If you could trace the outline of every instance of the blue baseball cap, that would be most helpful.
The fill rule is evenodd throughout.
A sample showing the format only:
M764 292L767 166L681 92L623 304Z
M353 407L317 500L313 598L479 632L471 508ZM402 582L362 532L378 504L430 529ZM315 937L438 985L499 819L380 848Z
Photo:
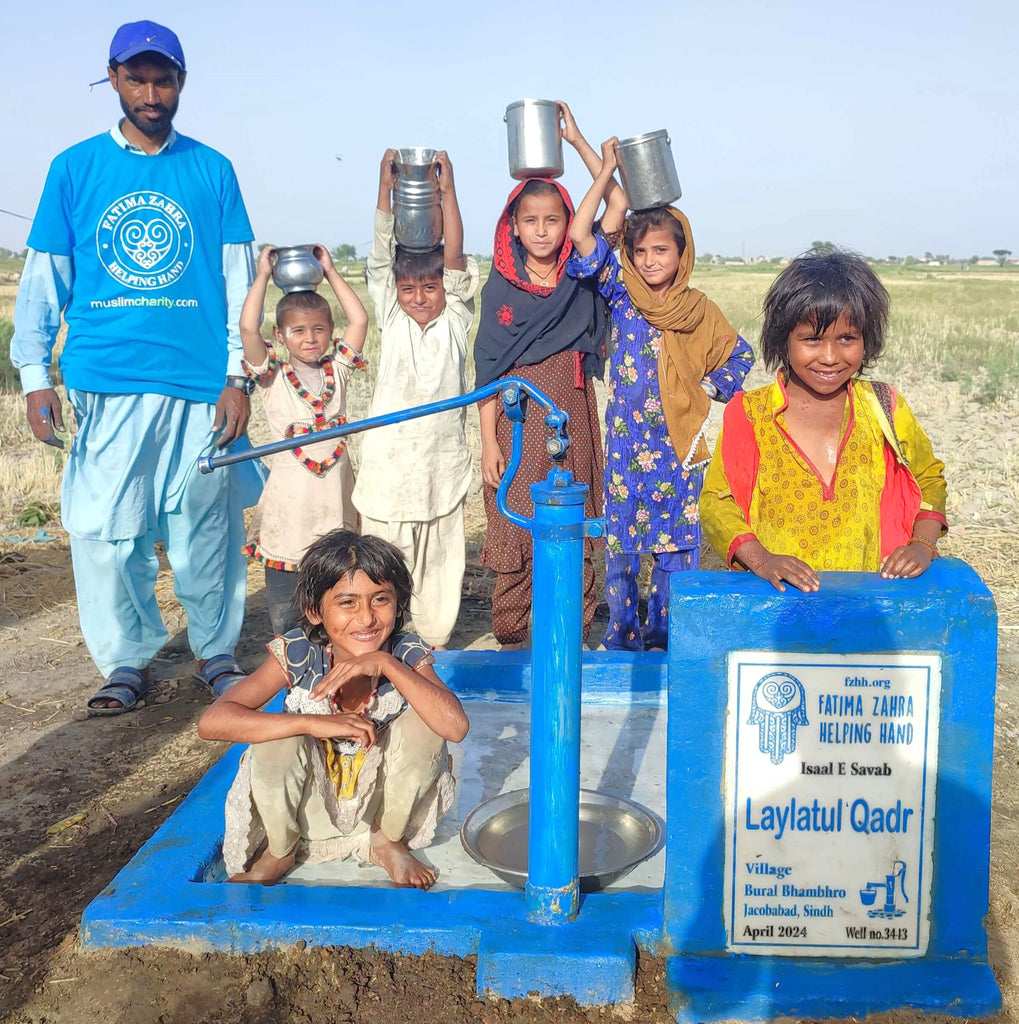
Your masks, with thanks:
M155 52L167 57L181 72L186 70L183 52L177 35L168 28L148 20L121 25L116 32L111 43L109 56L110 62L122 63L143 52Z

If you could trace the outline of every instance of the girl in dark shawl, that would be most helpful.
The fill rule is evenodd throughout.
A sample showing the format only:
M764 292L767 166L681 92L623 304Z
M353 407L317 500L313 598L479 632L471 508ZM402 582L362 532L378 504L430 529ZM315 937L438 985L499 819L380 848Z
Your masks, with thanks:
M476 383L478 387L504 376L519 376L532 382L568 413L570 444L564 467L589 488L585 512L589 518L602 515L602 445L592 377L602 375L607 315L595 281L571 279L562 272L573 248L567 234L574 211L568 192L554 180L535 178L519 184L511 193L497 224L492 272L483 289L481 320L475 344ZM498 395L481 404L482 468L488 531L481 561L497 572L492 602L493 634L504 647L521 647L525 643L531 606L532 546L530 534L506 520L496 508L496 490L511 454L511 426ZM533 514L529 485L546 477L551 466L544 443L548 432L534 404L525 421L523 458L508 495L510 507L526 516ZM596 607L591 541L587 541L584 562L584 636L586 640Z

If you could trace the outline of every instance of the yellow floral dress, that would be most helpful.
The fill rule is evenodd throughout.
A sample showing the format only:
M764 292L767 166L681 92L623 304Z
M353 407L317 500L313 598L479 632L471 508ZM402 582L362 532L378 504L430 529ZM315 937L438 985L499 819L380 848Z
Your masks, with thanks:
M948 529L944 514L946 493L942 462L935 458L929 440L902 396L887 386L854 379L850 384L834 475L826 482L786 430L784 413L788 403L781 373L776 383L736 396L726 411L714 456L706 474L700 501L701 527L716 550L732 565L734 553L745 542L756 538L770 553L796 556L818 571L877 571L894 546L907 540L914 520L932 518Z

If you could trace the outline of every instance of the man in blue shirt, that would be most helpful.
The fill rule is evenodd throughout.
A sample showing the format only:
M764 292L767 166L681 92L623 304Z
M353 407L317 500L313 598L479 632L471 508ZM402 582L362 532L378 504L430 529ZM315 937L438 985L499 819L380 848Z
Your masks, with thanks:
M29 251L16 304L12 359L20 371L31 429L42 442L62 446L53 430L63 430L62 404L48 376L62 311L69 327L60 366L78 425L62 481L62 521L69 534L82 633L105 682L87 704L92 715L120 714L135 707L149 688L148 665L167 639L154 593L158 567L155 543L162 541L174 573L174 591L188 615L188 634L199 678L218 693L243 676L232 654L242 626L246 587L242 508L258 497L233 470L203 475L196 468L199 456L243 438L249 415L249 390L240 364L239 310L253 276L252 233L232 167L221 154L175 132L172 125L187 72L178 36L154 22L141 21L120 27L111 43L108 75L125 115L110 131L74 146L53 160L28 241Z

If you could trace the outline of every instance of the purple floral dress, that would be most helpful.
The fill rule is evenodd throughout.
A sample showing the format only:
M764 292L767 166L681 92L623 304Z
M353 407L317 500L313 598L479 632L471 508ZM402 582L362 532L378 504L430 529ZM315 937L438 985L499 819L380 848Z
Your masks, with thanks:
M597 235L594 253L582 258L575 250L566 266L566 273L579 278L599 275L599 290L608 301L612 320L606 420L605 499L607 552L633 554L690 551L695 569L701 538L697 503L703 480L703 466L684 470L669 437L659 390L658 359L662 333L647 322L632 303L622 281L620 264L603 237ZM706 377L717 399L727 402L741 386L754 361L752 349L740 336L727 363Z

